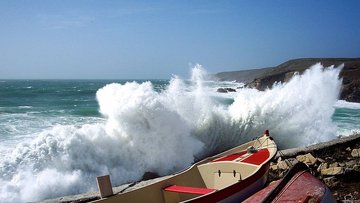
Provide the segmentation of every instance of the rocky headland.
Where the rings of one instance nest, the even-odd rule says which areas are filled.
[[[343,79],[342,87],[340,95],[340,99],[350,102],[360,102],[360,58],[306,58],[304,59],[298,59],[290,60],[275,67],[271,67],[265,68],[236,71],[226,72],[221,72],[214,75],[219,81],[235,81],[245,83],[245,87],[255,88],[259,90],[264,90],[271,87],[276,82],[281,82],[283,83],[289,81],[294,75],[296,73],[302,74],[308,68],[317,63],[321,63],[325,67],[333,66],[338,67],[343,64],[344,66],[339,76]]]

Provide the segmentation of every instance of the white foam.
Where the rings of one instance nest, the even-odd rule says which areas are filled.
[[[96,189],[95,176],[110,174],[113,185],[138,180],[147,170],[164,175],[187,167],[196,159],[233,146],[260,135],[265,128],[269,130],[281,146],[299,146],[334,138],[335,127],[331,120],[341,83],[338,79],[339,70],[332,69],[322,70],[322,66],[318,64],[300,76],[296,76],[287,84],[279,84],[272,89],[262,92],[251,89],[240,89],[233,104],[229,106],[214,101],[207,91],[203,80],[206,72],[200,65],[196,65],[193,70],[190,85],[174,75],[167,89],[161,92],[156,92],[150,82],[138,83],[134,82],[123,84],[109,84],[99,90],[96,96],[102,113],[107,120],[95,124],[75,125],[60,125],[44,130],[32,141],[17,146],[9,157],[0,160],[0,182],[1,186],[0,201],[22,202],[78,193]]]
[[[338,100],[334,106],[336,108],[340,108],[355,109],[360,109],[360,103],[350,102],[348,102],[344,100],[339,100],[339,102]]]

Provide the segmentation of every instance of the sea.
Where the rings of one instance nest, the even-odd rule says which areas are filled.
[[[212,79],[201,65],[195,65],[188,78],[181,78],[175,75],[171,79],[159,80],[0,80],[0,202],[24,202],[35,201],[97,190],[95,177],[110,174],[113,186],[140,180],[145,172],[154,172],[160,175],[167,175],[188,167],[195,161],[235,146],[262,135],[264,129],[269,129],[271,135],[277,143],[280,149],[309,145],[360,132],[360,104],[338,100],[342,81],[339,77],[340,68],[325,68],[317,63],[302,75],[296,75],[287,83],[279,83],[264,91],[246,88],[241,83],[231,82],[220,82]],[[237,92],[221,93],[217,92],[217,88],[233,88]]]

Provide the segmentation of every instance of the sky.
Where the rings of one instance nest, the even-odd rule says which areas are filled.
[[[234,1],[218,0],[141,1],[81,0],[15,0],[0,0],[0,78],[5,79],[168,79],[175,75],[189,79],[190,69],[195,64],[200,64],[210,73],[276,66],[290,59],[312,57],[360,57],[360,0],[304,0],[300,1],[284,0],[261,1],[257,0],[238,0]]]

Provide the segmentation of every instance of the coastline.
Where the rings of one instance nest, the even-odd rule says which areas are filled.
[[[337,162],[342,160],[346,155],[346,161],[355,161],[353,168],[360,168],[360,157],[350,158],[349,151],[344,149],[360,148],[360,134],[353,134],[353,135],[342,137],[326,142],[316,144],[305,147],[287,149],[279,151],[272,163],[271,162],[272,168],[269,174],[269,182],[281,178],[286,173],[287,169],[282,169],[278,166],[285,161],[291,162],[294,161],[294,157],[306,154],[313,154],[319,162],[310,166],[313,171],[318,169],[320,165],[326,162]],[[360,170],[353,170],[349,171],[348,169],[343,173],[332,175],[327,175],[317,174],[317,177],[327,184],[329,186],[331,191],[338,201],[351,201],[360,199],[360,193],[356,191],[356,188],[360,188],[360,181],[356,181],[360,176]],[[35,202],[42,203],[48,203],[53,202],[57,203],[78,202],[86,202],[93,201],[100,198],[99,192],[97,191],[86,193],[49,199]],[[129,184],[113,187],[114,194],[121,192],[130,191],[164,179],[170,177],[171,175],[138,182],[135,185]],[[337,181],[334,185],[329,185],[329,180],[334,180],[334,177]],[[328,156],[332,157],[330,161],[325,158],[319,158],[322,157],[326,157]],[[352,178],[345,177],[350,174]],[[340,156],[339,154],[343,154],[345,156]]]

